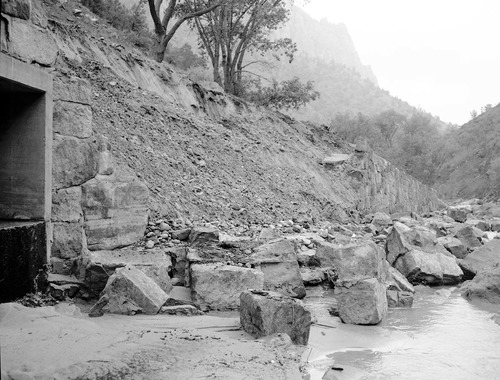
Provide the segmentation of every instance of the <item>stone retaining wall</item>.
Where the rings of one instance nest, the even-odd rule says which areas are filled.
[[[437,209],[442,206],[442,202],[438,199],[437,192],[433,189],[423,184],[399,169],[386,160],[377,155],[372,152],[358,152],[352,156],[350,163],[352,167],[347,173],[352,177],[354,186],[358,189],[359,199],[357,206],[358,210],[368,212],[382,211],[389,213],[393,213],[403,211],[412,211],[420,213],[426,212]]]

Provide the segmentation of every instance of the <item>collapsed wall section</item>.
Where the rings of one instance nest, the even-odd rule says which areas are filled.
[[[352,166],[347,173],[353,180],[352,182],[357,190],[359,195],[359,199],[356,208],[361,211],[368,211],[370,212],[381,211],[392,213],[404,211],[411,211],[420,213],[427,212],[438,209],[442,206],[442,202],[438,199],[437,192],[428,186],[423,184],[411,176],[400,170],[391,163],[370,151],[364,152],[356,152],[351,161]]]
[[[50,29],[47,15],[42,1],[17,0],[2,2],[0,22],[0,93],[4,93],[0,107],[3,115],[7,114],[0,127],[0,217],[13,219],[9,231],[0,220],[0,265],[0,288],[4,295],[5,279],[16,281],[20,284],[30,284],[8,293],[20,296],[27,292],[35,290],[33,278],[44,263],[50,263],[53,272],[63,274],[77,274],[78,267],[84,263],[89,249],[109,249],[132,244],[143,236],[148,217],[147,201],[149,194],[146,185],[128,168],[114,162],[109,150],[110,144],[94,133],[91,103],[92,94],[89,82],[57,70],[57,59],[64,55],[59,44],[63,43]],[[18,222],[19,219],[32,221],[42,220],[42,231],[39,222]],[[50,79],[50,86],[44,84]]]

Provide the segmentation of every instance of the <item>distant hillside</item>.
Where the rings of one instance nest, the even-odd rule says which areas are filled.
[[[444,139],[441,147],[436,188],[446,197],[451,198],[491,197],[500,198],[500,104],[478,116],[457,130],[451,133]]]
[[[303,81],[314,81],[316,90],[322,95],[318,100],[297,111],[289,111],[290,115],[301,120],[306,120],[323,123],[328,123],[338,113],[355,115],[361,113],[367,116],[373,116],[390,109],[409,117],[419,110],[379,87],[375,76],[370,67],[362,63],[345,24],[333,24],[326,20],[318,21],[314,19],[298,7],[292,7],[289,23],[275,33],[275,38],[288,37],[297,43],[298,51],[293,62],[289,64],[286,59],[277,62],[272,56],[264,57],[248,57],[249,60],[264,60],[268,64],[250,66],[249,70],[270,80],[274,79],[280,81],[298,77]],[[185,23],[173,38],[172,46],[179,47],[187,43],[198,53],[196,33]],[[119,0],[129,8],[137,0]],[[147,19],[152,29],[152,22],[148,12]]]
[[[342,23],[336,24],[331,23],[324,19],[318,22],[301,9],[297,7],[293,7],[290,17],[290,21],[281,29],[276,33],[276,37],[289,37],[295,42],[301,55],[316,59],[326,63],[334,63],[352,69],[356,72],[364,79],[369,79],[372,83],[377,84],[377,80],[370,66],[363,65],[346,26]]]
[[[368,116],[372,116],[391,109],[409,117],[419,110],[379,87],[375,75],[369,66],[365,66],[361,61],[345,24],[334,24],[324,20],[318,21],[314,19],[298,7],[294,7],[289,22],[279,33],[280,37],[290,36],[297,44],[299,50],[293,62],[279,62],[267,75],[278,80],[288,79],[296,75],[304,81],[314,81],[316,90],[322,95],[319,99],[300,110],[289,112],[292,116],[302,120],[309,120],[317,122],[327,123],[338,113],[355,115],[361,113]]]

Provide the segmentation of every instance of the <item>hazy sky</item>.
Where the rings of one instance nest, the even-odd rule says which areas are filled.
[[[489,103],[496,106],[500,101],[500,0],[311,0],[304,8],[315,19],[325,18],[334,23],[344,23],[348,29],[363,63],[372,67],[381,87],[398,97],[439,117],[444,121],[462,125],[470,119],[470,112]]]

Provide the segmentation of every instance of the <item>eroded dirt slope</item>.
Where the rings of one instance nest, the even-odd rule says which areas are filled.
[[[183,218],[193,221],[230,220],[236,224],[267,223],[281,219],[300,218],[330,219],[344,217],[353,211],[357,195],[344,171],[345,164],[334,168],[321,165],[327,155],[352,151],[351,147],[339,140],[324,127],[300,123],[279,114],[256,108],[243,102],[229,98],[212,84],[196,84],[177,74],[172,68],[151,61],[119,39],[116,31],[99,22],[92,22],[87,16],[75,17],[71,15],[72,2],[51,7],[53,31],[58,37],[62,48],[58,63],[58,75],[75,75],[90,80],[93,93],[93,128],[101,138],[108,142],[117,160],[127,163],[148,185],[152,195],[150,206],[156,217]]]

